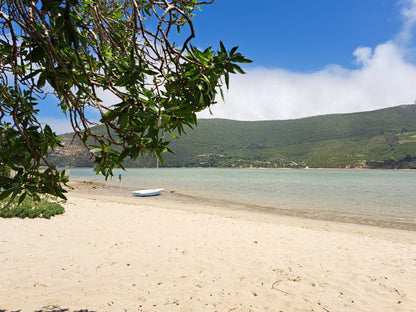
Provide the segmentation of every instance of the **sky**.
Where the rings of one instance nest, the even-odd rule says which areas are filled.
[[[228,49],[239,45],[239,51],[254,62],[243,66],[246,75],[233,75],[230,80],[230,89],[225,94],[225,104],[218,96],[218,103],[211,108],[212,116],[207,110],[198,114],[199,118],[223,118],[239,120],[273,120],[292,119],[327,114],[366,111],[405,104],[413,104],[416,100],[416,0],[215,0],[214,4],[202,6],[196,14],[194,21],[196,36],[192,43],[201,48],[211,46],[218,48],[221,39]],[[43,120],[49,122],[58,133],[68,130],[67,124],[55,121],[57,117],[53,109],[41,110]]]

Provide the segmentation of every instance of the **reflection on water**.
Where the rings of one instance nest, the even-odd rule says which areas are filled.
[[[261,210],[265,212],[357,223],[372,224],[410,229],[416,229],[416,171],[404,170],[376,170],[274,169],[236,169],[192,168],[162,169],[129,169],[123,173],[121,185],[132,190],[142,188],[164,187],[168,192],[175,191],[175,196],[182,196],[186,200],[209,202],[219,206],[225,205],[237,208]],[[104,178],[95,175],[91,169],[71,169],[71,179],[82,179],[119,186],[118,177],[119,172],[115,172],[115,177],[105,182]]]

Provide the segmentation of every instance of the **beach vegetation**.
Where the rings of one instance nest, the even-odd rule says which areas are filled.
[[[64,207],[58,202],[45,199],[40,200],[36,201],[29,197],[21,197],[17,196],[10,204],[7,199],[0,201],[0,207],[4,207],[4,209],[0,209],[0,217],[5,218],[10,218],[14,217],[23,218],[44,218],[49,219],[56,215],[63,214],[65,211]]]
[[[184,134],[186,130],[197,125],[196,113],[214,105],[217,94],[223,95],[223,89],[228,88],[230,74],[245,73],[239,65],[251,62],[239,52],[237,46],[229,49],[220,41],[217,48],[201,48],[192,45],[192,40],[196,35],[192,20],[195,10],[214,1],[177,0],[161,1],[117,0],[54,0],[22,1],[6,0],[0,2],[0,126],[0,163],[14,170],[16,174],[12,177],[4,175],[0,176],[0,185],[4,197],[25,194],[36,199],[42,194],[48,194],[65,199],[65,178],[48,159],[50,152],[62,145],[62,138],[57,136],[50,126],[39,121],[39,103],[53,98],[58,104],[57,109],[68,118],[73,129],[72,138],[78,140],[88,151],[97,173],[109,178],[114,168],[123,168],[125,159],[136,159],[145,153],[163,161],[162,154],[169,152],[169,141]],[[97,125],[102,125],[102,133],[95,132]]]

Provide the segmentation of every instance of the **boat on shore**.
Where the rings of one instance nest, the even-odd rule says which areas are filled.
[[[161,188],[157,188],[159,189],[146,189],[134,191],[132,193],[133,196],[144,197],[151,196],[155,196],[160,195],[163,191],[165,189]]]

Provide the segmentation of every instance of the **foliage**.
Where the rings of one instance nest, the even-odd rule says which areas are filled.
[[[0,175],[3,176],[10,176],[11,171],[10,167],[0,164]]]
[[[307,166],[313,168],[319,167],[332,168],[359,167],[382,168],[416,168],[416,105],[408,105],[370,112],[321,116],[285,121],[262,121],[250,122],[214,119],[200,120],[198,128],[179,140],[170,143],[175,155],[166,155],[164,165],[168,167],[195,167],[199,166],[222,167],[281,167],[302,168]],[[92,166],[91,162],[77,162],[85,159],[77,147],[77,141],[68,147],[58,149],[59,153],[52,154],[50,160],[62,166]],[[133,167],[142,166],[154,166],[156,162],[145,158],[137,162],[129,161],[124,165]],[[69,145],[71,135],[63,138]],[[390,137],[394,137],[395,144],[391,144]],[[78,152],[70,154],[74,149]]]
[[[16,198],[12,203],[0,211],[0,217],[5,218],[19,217],[20,218],[36,218],[40,217],[44,218],[49,219],[53,216],[64,213],[65,209],[61,205],[56,202],[51,202],[44,199],[40,201],[34,201],[29,198],[25,198],[20,204],[17,203],[21,200]],[[5,205],[8,200],[0,201],[0,205]]]
[[[139,0],[61,0],[24,1],[2,0],[0,4],[0,119],[0,165],[9,167],[18,173],[13,177],[1,176],[0,185],[4,189],[1,198],[22,193],[38,198],[38,194],[48,193],[65,199],[63,185],[65,180],[48,161],[48,153],[61,145],[61,140],[48,125],[41,125],[37,119],[37,104],[51,92],[59,101],[59,109],[68,116],[74,130],[74,135],[92,152],[96,172],[109,176],[115,167],[123,167],[124,160],[137,158],[146,153],[159,157],[169,149],[166,134],[173,136],[182,135],[186,127],[192,127],[197,124],[196,113],[214,104],[217,93],[222,93],[223,84],[228,88],[230,74],[244,72],[238,64],[250,62],[237,51],[237,46],[228,51],[221,41],[219,51],[210,47],[201,50],[189,44],[195,35],[192,19],[194,10],[209,2],[193,0],[147,1]],[[86,118],[86,111],[95,111],[101,116],[98,123]],[[104,133],[94,133],[96,124],[103,124]],[[103,101],[110,94],[117,99],[113,104]],[[38,170],[42,164],[49,169],[43,171]]]
[[[180,167],[184,166],[257,167],[318,167],[333,168],[360,167],[389,168],[393,167],[404,168],[415,168],[413,159],[416,155],[416,125],[414,121],[416,117],[416,105],[407,105],[370,112],[319,116],[294,120],[249,122],[226,120],[201,120],[198,129],[179,141],[173,142],[171,148],[176,154],[165,158],[165,165]],[[395,146],[390,145],[385,133],[390,133],[397,138]]]

